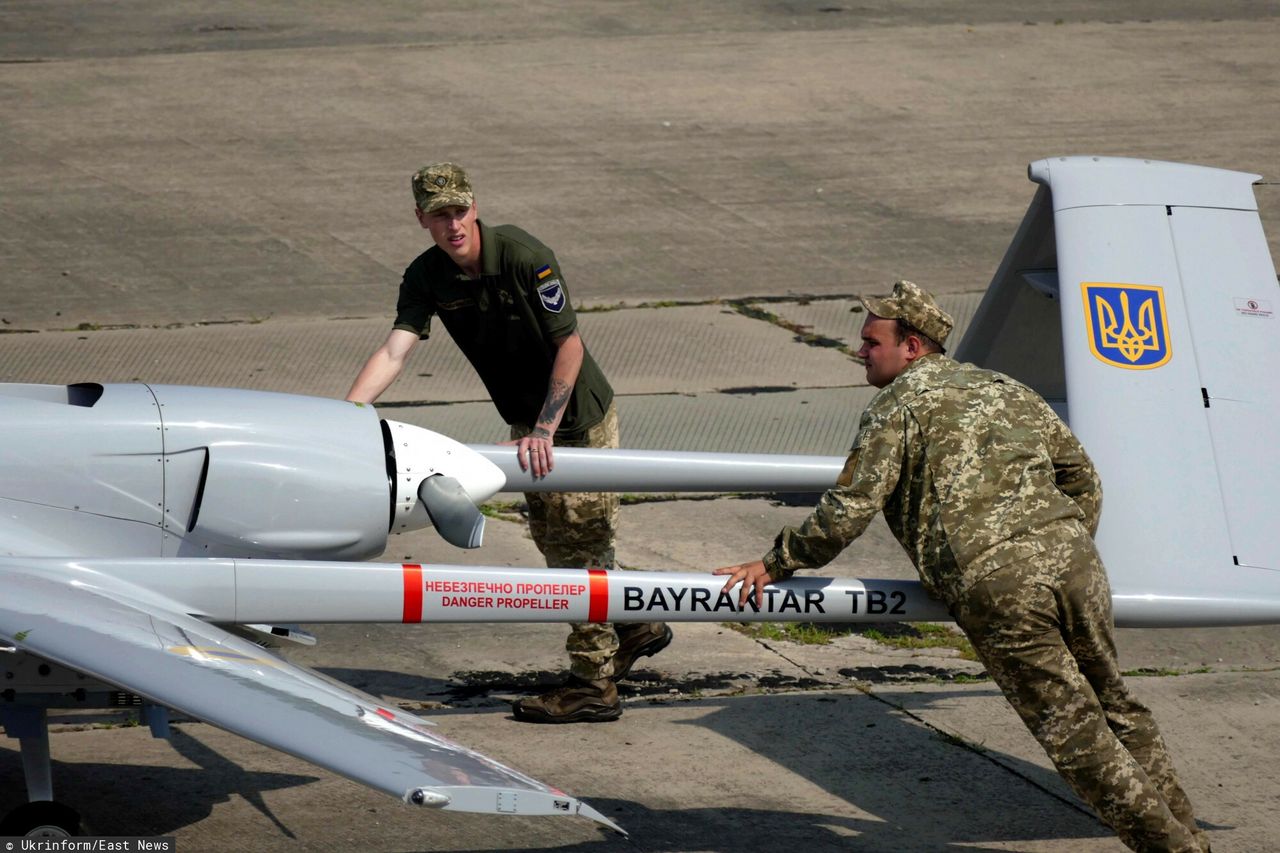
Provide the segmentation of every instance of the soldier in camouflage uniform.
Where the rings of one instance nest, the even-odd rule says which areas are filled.
[[[553,469],[553,446],[618,447],[618,424],[611,387],[583,344],[557,259],[548,247],[515,226],[488,227],[478,220],[473,190],[464,169],[447,162],[422,168],[412,178],[416,217],[436,243],[406,268],[399,295],[395,325],[386,341],[366,362],[346,398],[356,402],[372,403],[396,379],[417,342],[429,336],[432,316],[437,316],[478,373],[507,424],[521,468],[540,478]],[[614,682],[626,677],[637,658],[660,652],[671,641],[672,631],[662,622],[614,626],[603,624],[573,624],[566,646],[571,659],[571,674],[563,685],[543,695],[514,702],[516,719],[538,722],[607,721],[623,713]],[[532,494],[527,494],[531,535],[551,567],[613,569],[618,500],[612,494]]]
[[[862,414],[859,431],[841,475],[803,525],[785,528],[762,560],[720,569],[728,591],[741,582],[740,602],[798,569],[824,566],[862,533],[879,510],[912,559],[928,592],[944,601],[1004,694],[1067,781],[1134,850],[1197,853],[1210,849],[1205,833],[1199,829],[1151,713],[1126,688],[1116,659],[1109,584],[1092,539],[1101,509],[1101,485],[1093,465],[1070,430],[1035,392],[1002,374],[953,361],[942,350],[953,323],[927,292],[902,280],[887,297],[861,299],[868,312],[860,351],[870,384],[882,389]]]

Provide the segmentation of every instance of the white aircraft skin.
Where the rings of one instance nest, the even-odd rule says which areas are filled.
[[[167,709],[174,709],[312,762],[418,806],[502,814],[583,815],[615,830],[616,825],[585,803],[433,733],[427,722],[294,664],[215,623],[305,639],[301,633],[276,627],[288,617],[266,602],[264,619],[238,617],[252,593],[242,584],[250,578],[277,583],[275,600],[309,598],[338,621],[360,621],[378,610],[346,603],[367,577],[359,560],[383,551],[388,534],[444,522],[451,535],[470,541],[478,530],[476,505],[505,485],[501,471],[473,450],[429,430],[379,419],[372,408],[340,401],[260,392],[166,386],[88,384],[72,386],[0,385],[0,577],[6,592],[0,603],[0,644],[6,675],[0,713],[7,734],[20,740],[30,802],[0,825],[0,836],[53,825],[73,833],[79,820],[53,801],[46,707],[106,707],[117,690],[141,696],[154,734],[167,735]],[[314,560],[337,582],[326,587],[297,573]],[[275,572],[258,573],[252,557],[274,558]],[[401,621],[404,605],[377,619]]]
[[[290,623],[566,621],[947,621],[947,613],[913,581],[800,577],[771,586],[762,606],[739,604],[711,574],[369,563],[391,534],[433,525],[454,545],[480,546],[484,520],[475,506],[500,491],[821,491],[833,484],[845,458],[559,449],[555,472],[537,482],[519,469],[511,447],[466,445],[419,427],[379,419],[373,408],[332,400],[226,389],[88,383],[70,386],[0,384],[0,645],[7,689],[0,693],[0,722],[21,744],[30,802],[0,827],[0,835],[42,825],[73,832],[78,819],[53,801],[46,708],[105,706],[114,690],[139,695],[153,733],[166,735],[168,707],[252,738],[419,806],[497,814],[580,815],[619,829],[584,802],[432,733],[430,724],[293,663],[243,637],[257,632],[308,642]],[[956,356],[1012,374],[1042,393],[1072,424],[1101,471],[1108,490],[1098,542],[1109,570],[1118,626],[1236,625],[1280,622],[1280,549],[1273,526],[1280,447],[1274,439],[1280,395],[1277,281],[1249,187],[1257,176],[1179,164],[1083,157],[1038,161],[1029,172],[1041,186]]]

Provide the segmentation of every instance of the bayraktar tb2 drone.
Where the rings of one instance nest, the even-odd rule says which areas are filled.
[[[581,815],[618,829],[590,805],[436,734],[429,723],[295,664],[254,641],[254,636],[303,637],[295,623],[456,621],[946,621],[948,615],[912,581],[797,578],[773,586],[763,605],[740,607],[710,574],[369,563],[393,534],[432,524],[455,545],[479,545],[484,521],[475,506],[500,491],[820,491],[833,484],[844,458],[559,449],[554,474],[536,482],[519,470],[510,447],[468,446],[418,427],[379,418],[373,408],[332,400],[228,389],[83,383],[68,386],[0,385],[0,665],[0,723],[20,744],[30,802],[5,819],[0,834],[75,833],[76,812],[53,801],[47,709],[111,706],[123,695],[142,698],[142,719],[163,737],[170,708],[291,754],[417,806],[497,814]],[[1072,424],[1109,487],[1098,543],[1111,574],[1117,625],[1237,625],[1280,621],[1280,547],[1276,532],[1280,366],[1277,283],[1251,189],[1258,176],[1169,163],[1074,156],[1035,162],[1029,172],[1039,188],[956,356],[1009,373],[1039,391]]]

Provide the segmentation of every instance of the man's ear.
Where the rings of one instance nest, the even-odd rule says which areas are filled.
[[[421,209],[415,205],[414,209],[415,215],[421,226],[421,227],[426,228],[428,227],[425,215]]]

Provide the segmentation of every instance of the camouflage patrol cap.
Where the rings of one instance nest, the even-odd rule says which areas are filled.
[[[426,214],[448,206],[470,207],[474,201],[473,191],[467,174],[459,165],[445,162],[427,166],[414,173],[411,182],[415,200],[419,209]]]
[[[939,307],[933,297],[926,291],[911,281],[900,280],[895,282],[892,293],[885,296],[862,296],[858,298],[869,313],[883,318],[903,320],[942,346],[954,325],[954,319]]]

